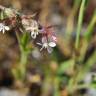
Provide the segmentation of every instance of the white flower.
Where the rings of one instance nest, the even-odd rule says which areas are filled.
[[[26,30],[30,30],[31,32],[31,36],[34,40],[36,37],[39,33],[38,25],[36,21],[34,19],[30,27],[26,28]]]
[[[34,40],[36,37],[39,33],[38,24],[35,20],[30,20],[24,19],[23,18],[22,23],[24,26],[26,31],[27,31],[31,32],[31,36]]]
[[[56,46],[56,43],[52,41],[50,42],[48,42],[46,37],[43,37],[42,39],[42,43],[36,43],[41,46],[42,46],[40,50],[41,52],[44,48],[47,49],[47,50],[50,54],[52,52],[52,48]]]
[[[22,23],[25,29],[29,26],[30,26],[30,20],[24,18],[23,20],[22,18]]]
[[[2,31],[4,35],[5,31],[8,31],[10,29],[9,26],[6,26],[2,23],[0,23],[0,33]]]
[[[38,27],[30,27],[26,28],[27,32],[28,30],[31,31],[31,36],[34,40],[39,33]]]

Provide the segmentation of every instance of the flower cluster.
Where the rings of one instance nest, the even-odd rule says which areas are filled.
[[[39,33],[38,23],[34,20],[30,19],[32,20],[29,20],[25,18],[23,18],[22,21],[23,27],[24,25],[25,30],[31,33],[31,36],[34,40],[36,37]]]
[[[17,11],[10,8],[6,8],[2,6],[0,6],[1,11],[0,13],[2,17],[0,19],[1,19],[0,22],[0,32],[6,33],[4,32],[7,31],[11,30],[11,28],[18,29],[22,29],[25,33],[25,31],[29,33],[30,33],[31,37],[34,39],[38,39],[38,35],[42,36],[39,38],[42,39],[38,42],[36,44],[41,47],[40,50],[41,52],[44,48],[45,49],[50,53],[52,52],[52,48],[56,46],[56,36],[52,26],[43,26],[37,22],[37,21],[32,18],[34,16],[30,15],[23,15],[17,12]],[[6,17],[3,16],[7,15],[6,16]]]
[[[42,27],[40,31],[40,32],[42,35],[41,43],[39,42],[36,43],[40,46],[41,46],[40,52],[41,51],[44,49],[48,49],[47,50],[50,54],[52,52],[52,48],[56,46],[56,42],[57,40],[53,30],[53,27],[51,26],[47,26],[49,27]]]

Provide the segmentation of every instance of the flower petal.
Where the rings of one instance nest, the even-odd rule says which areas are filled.
[[[56,36],[52,36],[52,38],[56,43],[57,39]]]
[[[47,38],[46,37],[42,37],[42,43],[47,43]]]
[[[4,35],[5,32],[5,29],[3,27],[2,31]]]
[[[44,48],[44,47],[43,45],[42,48],[40,50],[41,52]]]
[[[42,46],[42,44],[40,43],[35,43],[38,45]]]
[[[55,47],[56,45],[56,43],[54,42],[50,42],[48,45],[51,47]]]
[[[0,28],[0,31],[2,31],[2,28]]]
[[[53,49],[51,47],[47,47],[47,49],[48,53],[52,53]]]
[[[31,36],[34,40],[36,37],[36,33],[32,32],[31,31]]]
[[[5,26],[5,30],[9,31],[7,30],[11,29],[7,26]]]
[[[27,32],[28,30],[32,30],[34,28],[30,27],[28,27],[26,28]]]

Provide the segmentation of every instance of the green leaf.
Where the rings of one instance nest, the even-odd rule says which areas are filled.
[[[77,49],[79,46],[80,34],[82,26],[84,13],[86,0],[82,0],[81,4],[80,9],[78,20],[77,31],[76,37],[75,48]]]
[[[90,39],[92,35],[93,29],[96,23],[96,9],[94,13],[95,14],[93,14],[91,22],[90,22],[86,31],[84,34],[84,36],[87,40],[91,40]]]

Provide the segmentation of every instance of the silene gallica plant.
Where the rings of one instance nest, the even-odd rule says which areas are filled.
[[[50,53],[52,52],[52,48],[56,46],[56,36],[54,32],[54,30],[52,26],[44,26],[39,23],[39,22],[34,19],[33,20],[34,15],[25,15],[21,13],[20,13],[14,9],[8,8],[6,8],[2,6],[0,6],[0,32],[2,32],[2,34],[7,34],[5,33],[11,30],[13,30],[16,34],[18,42],[20,49],[20,59],[18,63],[19,65],[16,66],[16,68],[12,68],[12,72],[16,80],[23,80],[25,79],[26,65],[28,60],[28,56],[32,51],[32,46],[30,46],[30,42],[33,43],[30,41],[35,40],[36,40],[35,45],[38,45],[36,46],[40,47],[40,51],[46,50],[46,52],[47,50],[49,54]]]
[[[55,58],[58,59],[53,61],[55,61],[55,64],[52,65],[56,65],[54,73],[50,67],[50,70],[48,69],[49,65],[48,66],[48,67],[43,66],[45,72],[46,69],[47,71],[44,73],[46,74],[44,80],[45,78],[44,84],[42,88],[44,93],[48,93],[48,95],[41,95],[44,96],[49,96],[49,90],[53,88],[52,93],[53,95],[51,96],[77,96],[77,91],[78,93],[78,90],[89,88],[96,88],[96,82],[95,84],[92,82],[89,84],[84,83],[84,78],[89,71],[90,71],[94,64],[96,64],[96,38],[96,33],[93,37],[93,30],[96,25],[96,8],[95,10],[91,20],[86,28],[84,29],[87,29],[83,31],[82,29],[84,28],[83,25],[84,16],[87,3],[90,0],[74,0],[74,2],[72,10],[69,15],[65,32],[64,36],[67,38],[64,38],[58,36],[58,43],[57,41],[56,35],[52,26],[46,26],[41,24],[41,23],[34,19],[34,14],[32,15],[27,15],[20,13],[14,9],[8,8],[2,7],[4,6],[0,6],[0,32],[3,34],[5,34],[11,30],[16,33],[16,35],[18,42],[20,50],[20,58],[15,67],[11,69],[11,73],[12,72],[15,79],[15,80],[20,81],[25,81],[26,77],[26,67],[28,63],[28,56],[32,51],[34,47],[31,45],[34,43],[39,49],[40,47],[40,51],[48,51],[48,53],[51,53],[53,48],[56,46],[56,41],[58,44],[58,49],[60,46],[62,50],[67,47],[70,49],[68,49],[70,56],[60,64],[60,62],[58,60],[60,58]],[[74,24],[76,12],[79,11],[78,18],[76,25]],[[60,37],[62,39],[64,39],[64,43],[63,40],[60,41]],[[57,57],[56,54],[53,54],[54,57]],[[74,29],[76,29],[75,35],[74,33]],[[79,94],[78,96],[82,96],[84,95]],[[48,88],[50,87],[51,84],[52,88]],[[30,41],[34,41],[34,42],[32,42]],[[59,42],[61,43],[60,45]],[[66,50],[63,52],[64,53]]]

